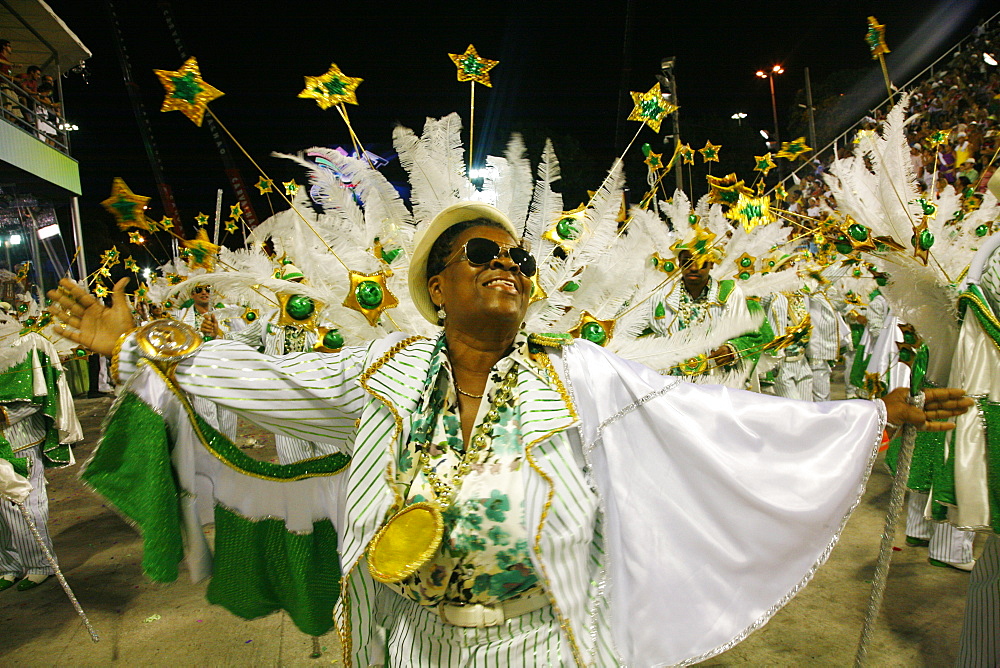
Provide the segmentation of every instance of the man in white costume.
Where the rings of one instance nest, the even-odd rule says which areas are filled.
[[[810,337],[806,350],[806,354],[812,373],[812,401],[830,401],[830,380],[833,363],[839,358],[841,350],[851,346],[850,329],[832,304],[824,291],[815,291],[807,297],[808,309],[812,326]]]
[[[182,346],[169,361],[182,390],[218,402],[279,433],[308,426],[312,440],[334,443],[353,458],[328,512],[337,525],[344,578],[336,617],[347,665],[366,666],[378,658],[376,627],[383,626],[391,665],[423,666],[658,665],[701,661],[739,642],[793,596],[826,558],[861,493],[885,424],[945,419],[971,403],[957,390],[930,390],[923,410],[905,403],[902,391],[876,402],[807,403],[680,381],[617,357],[596,345],[562,335],[529,335],[519,331],[529,299],[534,259],[518,245],[515,227],[499,210],[479,203],[460,203],[441,210],[414,244],[409,275],[411,296],[425,319],[444,322],[443,334],[431,339],[398,335],[328,355],[297,355],[292,365],[225,340]],[[52,294],[70,337],[110,351],[121,336],[119,362],[123,377],[150,378],[142,353],[170,322],[133,332],[121,282],[111,310],[68,282]],[[209,372],[215,381],[209,386],[198,381]]]
[[[810,335],[807,331],[800,339],[778,350],[774,374],[773,393],[778,396],[807,401],[812,401],[812,372],[806,357],[806,347]],[[775,293],[772,297],[767,311],[776,335],[780,336],[790,331],[801,328],[811,329],[805,296],[797,291],[792,293]]]

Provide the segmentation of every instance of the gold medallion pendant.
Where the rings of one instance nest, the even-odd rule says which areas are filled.
[[[367,551],[369,571],[373,578],[384,583],[397,583],[411,576],[435,554],[442,540],[444,526],[441,511],[435,503],[419,502],[404,508],[387,520],[374,537]]]

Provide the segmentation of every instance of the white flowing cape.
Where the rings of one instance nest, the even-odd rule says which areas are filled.
[[[885,411],[882,402],[852,401],[812,403],[683,382],[614,356],[593,345],[579,341],[564,351],[564,372],[581,421],[581,437],[606,514],[608,587],[614,643],[625,665],[641,666],[695,663],[730,648],[758,628],[805,585],[830,554],[847,519],[860,500],[881,439]]]

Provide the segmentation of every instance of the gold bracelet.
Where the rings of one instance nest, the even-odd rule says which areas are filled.
[[[109,374],[113,382],[116,384],[120,383],[119,374],[119,357],[123,344],[128,336],[137,329],[135,326],[121,335],[116,342],[112,352]]]

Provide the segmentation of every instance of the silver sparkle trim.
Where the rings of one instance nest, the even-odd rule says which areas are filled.
[[[668,380],[672,381],[667,385],[642,397],[638,400],[621,409],[616,413],[602,422],[599,426],[593,442],[583,448],[586,455],[588,454],[602,437],[603,431],[609,426],[621,419],[628,414],[636,410],[646,403],[663,395],[677,387],[682,381],[676,377],[669,377]]]

